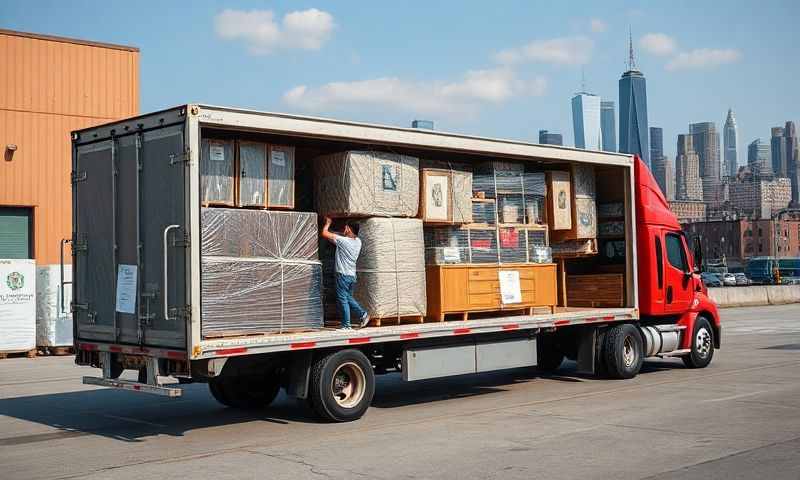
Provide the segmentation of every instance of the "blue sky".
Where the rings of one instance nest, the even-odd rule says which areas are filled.
[[[0,6],[0,27],[138,46],[141,50],[141,108],[143,112],[191,101],[407,126],[414,117],[434,120],[439,130],[536,141],[539,128],[564,133],[565,144],[572,144],[570,96],[581,87],[581,70],[585,71],[587,90],[617,102],[618,80],[627,59],[628,26],[632,28],[638,66],[647,77],[649,125],[664,127],[665,153],[674,157],[676,135],[687,131],[690,121],[715,121],[721,130],[728,107],[733,107],[740,128],[739,163],[746,162],[746,144],[756,137],[769,138],[769,127],[800,119],[797,80],[800,76],[796,32],[800,1],[657,2],[608,1],[598,2],[467,1],[455,2],[292,2],[280,1],[173,2],[5,1]]]

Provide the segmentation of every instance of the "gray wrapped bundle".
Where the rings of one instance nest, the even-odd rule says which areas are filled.
[[[362,241],[362,248],[357,264],[357,281],[354,296],[369,313],[371,317],[384,318],[388,317],[426,315],[426,294],[423,226],[422,221],[417,219],[372,218],[361,221],[359,237]]]
[[[293,329],[310,329],[322,327],[322,267],[318,259],[317,238],[317,215],[310,213],[223,209],[201,209],[201,255],[202,333],[204,337],[254,333],[282,332]]]
[[[314,164],[316,208],[319,213],[332,216],[379,216],[414,217],[418,214],[419,200],[419,160],[415,157],[381,152],[361,151],[348,151],[316,158]]]

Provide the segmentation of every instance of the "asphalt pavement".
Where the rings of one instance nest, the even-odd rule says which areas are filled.
[[[177,479],[424,478],[449,479],[487,478],[510,479],[558,478],[691,479],[800,479],[800,305],[723,309],[723,347],[706,370],[688,370],[676,359],[647,361],[639,377],[625,381],[603,380],[577,375],[570,366],[554,376],[540,376],[530,369],[408,383],[393,375],[381,376],[372,407],[361,421],[345,424],[319,424],[301,404],[282,396],[271,409],[260,413],[242,413],[217,405],[203,385],[189,385],[183,398],[172,399],[81,385],[82,375],[97,375],[97,370],[73,365],[71,356],[0,360],[0,479]]]

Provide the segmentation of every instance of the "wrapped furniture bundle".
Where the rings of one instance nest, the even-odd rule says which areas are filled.
[[[357,280],[353,296],[369,314],[373,319],[413,316],[424,316],[426,312],[426,299],[424,247],[422,221],[418,219],[384,218],[371,218],[360,221],[359,237],[362,241],[362,247],[357,264]],[[335,289],[333,285],[334,273],[333,259],[335,247],[324,240],[324,245],[321,249],[325,274],[325,300],[326,318],[341,318],[336,306]]]
[[[36,267],[36,328],[37,346],[50,347],[64,347],[73,345],[73,334],[72,315],[70,311],[70,305],[72,301],[72,283],[65,283],[63,291],[65,298],[61,298],[61,275],[60,266],[54,265]],[[72,265],[66,264],[64,268],[64,281],[68,282],[72,281]]]
[[[202,264],[201,290],[202,298],[202,336],[219,336],[248,333],[281,332],[292,329],[310,329],[322,327],[322,268],[318,258],[317,214],[311,213],[210,208],[201,210]]]
[[[337,217],[379,216],[416,217],[418,213],[420,181],[419,176],[419,160],[415,157],[382,152],[364,151],[348,151],[316,158],[314,164],[316,210],[321,214]]]

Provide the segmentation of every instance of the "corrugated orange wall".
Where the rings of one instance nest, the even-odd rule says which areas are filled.
[[[34,255],[39,265],[59,263],[59,240],[71,237],[71,158],[70,131],[138,114],[138,88],[139,64],[138,51],[72,43],[47,39],[33,38],[0,32],[0,58],[3,64],[0,70],[0,149],[4,153],[8,144],[18,145],[11,162],[0,156],[0,206],[21,206],[34,207]]]

